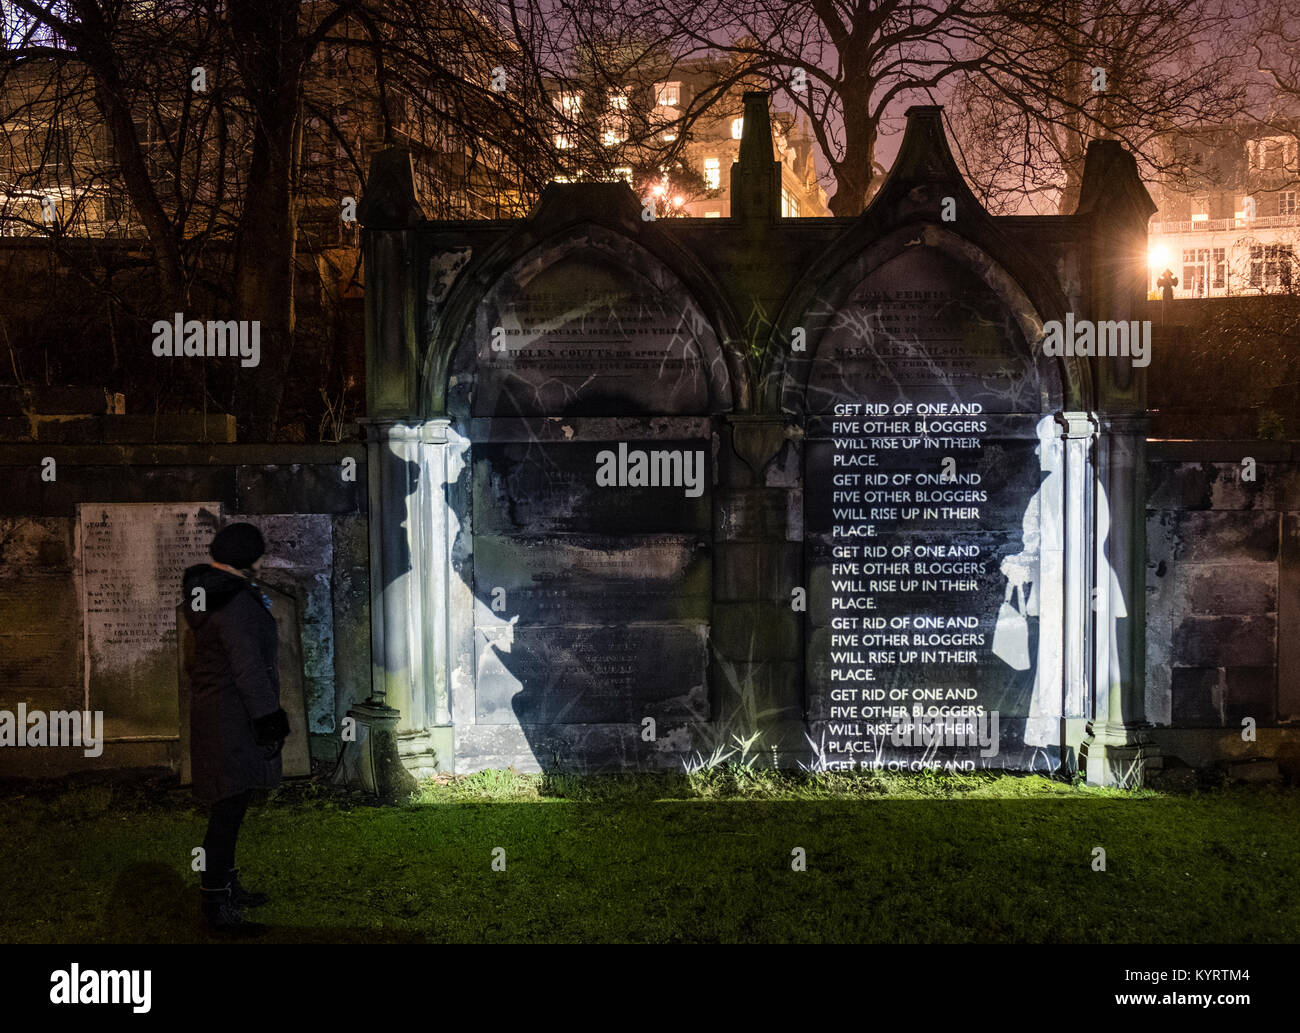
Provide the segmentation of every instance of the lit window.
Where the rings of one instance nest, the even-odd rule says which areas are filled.
[[[742,138],[743,132],[743,117],[737,117],[732,120],[731,127],[731,134],[732,138],[738,140]]]
[[[1208,212],[1209,198],[1205,195],[1194,197],[1192,205],[1192,221],[1197,222],[1208,221],[1209,216]]]
[[[662,107],[677,107],[680,103],[681,81],[676,82],[655,83],[656,105]]]
[[[554,145],[557,150],[563,150],[572,149],[574,145],[572,139],[566,134],[558,133],[554,135]]]
[[[1290,245],[1270,244],[1262,246],[1256,245],[1250,247],[1250,286],[1257,288],[1279,287],[1290,288],[1292,281],[1293,249]]]
[[[720,183],[720,162],[718,158],[714,157],[709,157],[704,159],[703,166],[703,177],[706,188],[712,190],[719,189]]]
[[[798,200],[792,192],[787,188],[783,187],[781,195],[782,211],[782,217],[797,218],[800,213],[800,206]]]
[[[631,167],[618,167],[613,170],[615,178],[623,180],[631,184],[632,182],[633,171]]]
[[[613,110],[624,111],[628,111],[628,97],[626,92],[621,90],[611,90],[609,96],[609,105]]]
[[[627,140],[626,126],[620,118],[607,118],[603,124],[602,141],[606,147],[613,147]]]
[[[664,142],[674,142],[677,138],[677,133],[670,131],[662,133],[661,137]]]
[[[1274,136],[1247,141],[1249,164],[1252,169],[1279,169],[1295,163],[1297,140],[1284,136]]]
[[[1209,272],[1210,249],[1183,249],[1183,274],[1180,284],[1183,290],[1196,296],[1204,296]]]
[[[581,98],[579,94],[567,92],[559,94],[557,101],[557,106],[565,115],[572,116],[577,114],[581,108]]]
[[[718,210],[713,210],[711,211],[707,211],[703,214],[705,218],[721,218],[721,212]]]

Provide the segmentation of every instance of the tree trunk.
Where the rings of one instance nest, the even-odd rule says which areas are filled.
[[[874,118],[867,114],[866,100],[846,90],[843,99],[845,118],[845,146],[842,158],[832,164],[837,190],[827,204],[836,217],[851,217],[859,215],[864,209],[869,198],[874,177],[874,153],[878,138],[878,126]]]
[[[236,240],[234,298],[237,318],[261,323],[261,363],[244,375],[251,416],[249,430],[259,439],[272,440],[278,427],[284,388],[290,369],[294,323],[294,274],[296,255],[296,217],[294,183],[299,139],[302,66],[298,0],[231,0],[228,10],[242,77],[254,106],[255,126],[247,189]]]

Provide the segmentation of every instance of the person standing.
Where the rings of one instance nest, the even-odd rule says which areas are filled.
[[[194,648],[186,663],[191,685],[191,763],[194,796],[209,807],[209,822],[203,845],[205,864],[201,879],[201,912],[212,930],[220,934],[257,935],[265,928],[246,919],[243,911],[267,903],[267,895],[250,891],[241,885],[235,863],[236,840],[254,789],[276,787],[282,778],[281,750],[290,728],[281,704],[277,659],[277,628],[271,605],[254,580],[254,568],[266,550],[261,532],[250,523],[233,523],[219,531],[208,548],[214,562],[191,566],[183,573],[183,613],[194,634]]]

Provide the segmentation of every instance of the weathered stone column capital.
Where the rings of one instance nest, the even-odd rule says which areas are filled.
[[[364,427],[367,441],[392,441],[441,444],[447,442],[447,433],[451,420],[441,417],[425,421],[404,421],[385,419],[362,418],[358,422]]]
[[[1055,419],[1060,430],[1059,434],[1062,439],[1090,439],[1096,436],[1099,428],[1096,416],[1087,412],[1060,412],[1055,415]]]

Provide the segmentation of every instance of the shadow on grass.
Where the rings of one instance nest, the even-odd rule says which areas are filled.
[[[110,901],[100,923],[85,942],[148,944],[172,942],[235,942],[231,937],[215,935],[208,930],[200,911],[200,891],[195,884],[186,884],[169,866],[156,862],[133,864],[120,873],[115,881]],[[239,942],[314,943],[363,943],[377,941],[376,932],[372,929],[275,925],[263,922],[268,927],[262,936],[243,939]],[[427,943],[423,933],[387,929],[378,938],[387,943]],[[247,917],[257,921],[257,912],[251,911]]]

